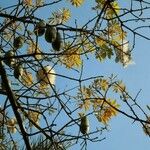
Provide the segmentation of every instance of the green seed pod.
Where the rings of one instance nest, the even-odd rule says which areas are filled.
[[[10,58],[16,55],[15,54],[14,51],[10,50],[11,51],[6,52],[4,56],[5,60],[4,58],[4,63],[10,67],[13,67],[14,66],[16,62],[14,58]]]
[[[14,40],[14,43],[13,44],[14,48],[18,49],[22,47],[24,43],[24,38],[22,36],[18,36],[20,37],[16,37]]]
[[[89,121],[87,117],[88,116],[82,116],[81,119],[80,130],[82,134],[87,134],[89,131]]]
[[[45,34],[45,40],[49,43],[53,43],[51,42],[55,41],[56,37],[56,34],[57,32],[55,27],[50,27],[52,26],[48,27],[47,28]]]
[[[54,42],[52,42],[52,46],[55,51],[60,51],[62,41],[61,40],[61,35],[58,31],[57,34],[56,38]]]
[[[116,56],[115,61],[117,63],[120,61],[118,56]]]
[[[14,76],[17,80],[18,79],[23,75],[23,70],[22,65],[17,65],[16,67],[15,65],[14,72]]]
[[[42,21],[41,21],[37,23],[34,29],[34,32],[36,36],[42,36],[45,32],[45,23]]]

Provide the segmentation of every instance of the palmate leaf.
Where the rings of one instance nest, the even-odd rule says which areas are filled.
[[[113,91],[117,93],[119,92],[122,93],[120,92],[125,92],[126,91],[126,87],[124,83],[121,81],[117,81],[119,82],[115,82],[117,83],[113,85]]]
[[[117,15],[119,15],[120,11],[120,7],[117,1],[112,1],[112,3],[111,1],[107,7],[105,14],[106,19],[107,18],[111,18]],[[107,1],[105,0],[96,0],[97,5],[92,9],[97,10],[99,10],[103,8]]]
[[[28,6],[37,6],[35,7],[42,6],[44,4],[44,0],[34,0],[36,1],[32,0],[23,0],[23,3],[27,5]],[[35,3],[34,4],[34,2],[35,2]]]
[[[78,7],[82,5],[84,1],[85,0],[69,0],[72,5],[76,7]]]
[[[88,111],[89,110],[92,103],[91,104],[91,100],[93,93],[92,89],[90,87],[86,87],[84,86],[79,90],[78,97],[80,99],[79,102],[79,108],[81,109],[85,109],[83,110]]]
[[[65,42],[64,49],[64,53],[61,57],[60,60],[62,64],[66,66],[66,68],[70,69],[74,67],[79,68],[81,67],[82,63],[81,55],[80,54],[82,50],[80,47],[76,46],[73,46],[69,43],[71,42],[67,42],[66,44]]]
[[[111,48],[106,45],[102,45],[104,46],[101,46],[97,52],[95,54],[96,59],[100,60],[98,61],[103,61],[107,58],[111,59],[112,55],[113,57],[113,52]]]
[[[84,111],[88,111],[89,110],[91,105],[91,101],[89,100],[84,100],[83,102],[79,104],[79,106],[80,108],[86,110]]]
[[[44,4],[44,0],[36,0],[36,6],[42,6]]]
[[[24,0],[23,3],[29,6],[31,6],[33,4],[32,1],[33,0]]]
[[[100,103],[101,101],[101,105],[99,102],[95,110],[95,115],[99,122],[101,122],[106,125],[110,121],[112,117],[116,116],[118,113],[119,112],[115,109],[117,109],[121,106],[115,101],[117,100],[108,99],[104,101],[101,100]]]
[[[68,0],[64,1],[58,0],[54,1],[42,0],[23,0],[20,2],[16,3],[8,8],[2,8],[0,17],[5,18],[10,18],[9,22],[14,22],[14,24],[6,26],[1,23],[1,30],[3,34],[1,36],[1,61],[9,59],[14,59],[18,63],[15,67],[6,63],[1,64],[1,70],[5,70],[1,72],[2,82],[6,78],[12,81],[11,87],[6,79],[6,87],[1,89],[2,98],[7,96],[9,97],[1,102],[5,104],[4,109],[9,112],[4,118],[5,128],[4,133],[8,140],[14,141],[9,149],[12,149],[13,143],[16,150],[15,143],[16,141],[20,150],[20,144],[26,144],[26,149],[30,149],[30,143],[33,150],[53,150],[66,149],[71,145],[70,141],[80,145],[82,149],[88,149],[88,141],[97,142],[101,140],[96,134],[102,134],[99,129],[99,124],[92,125],[92,130],[88,133],[88,126],[87,116],[93,120],[95,118],[106,127],[108,123],[119,112],[134,120],[141,122],[147,130],[150,128],[142,119],[134,114],[134,106],[129,102],[129,107],[133,116],[125,112],[123,108],[119,109],[119,99],[128,104],[128,100],[132,100],[126,91],[125,85],[115,79],[115,77],[105,78],[98,69],[95,62],[89,65],[88,62],[93,59],[93,55],[99,60],[111,59],[114,55],[118,58],[118,62],[122,63],[125,66],[130,61],[131,51],[127,42],[122,42],[127,38],[125,30],[132,32],[132,28],[127,24],[128,20],[132,21],[132,15],[137,22],[142,20],[140,16],[136,18],[139,9],[125,9],[121,5],[121,10],[118,5],[120,2],[113,0],[95,0],[95,3],[85,3],[86,7],[81,7],[76,14],[71,17],[70,12],[73,6],[78,7],[84,3],[84,0]],[[22,48],[18,47],[14,50],[13,40],[19,36],[23,36],[25,40]],[[43,37],[44,33],[39,35],[40,29],[48,31],[54,29],[54,35],[52,40],[47,40],[47,34]],[[23,73],[19,73],[21,79],[12,74],[20,64],[23,65]],[[96,11],[88,16],[80,13],[89,10],[96,4]],[[12,120],[8,121],[12,116],[11,106],[12,106],[18,125]],[[68,1],[70,9],[66,8],[59,9],[58,7]],[[4,57],[9,50],[14,52],[13,57]],[[88,115],[80,118],[76,115],[81,111]],[[46,14],[41,11],[42,9],[52,16],[48,21]],[[134,35],[140,35],[138,30],[133,30]],[[45,21],[44,25],[36,26],[41,21]],[[22,24],[22,31],[17,28],[18,24]],[[10,13],[11,9],[18,10],[16,13]],[[48,65],[52,66],[51,69],[44,69]],[[9,91],[13,93],[16,96],[9,96]],[[73,22],[65,24],[71,18]],[[52,68],[56,69],[57,73],[52,72]],[[28,46],[28,52],[25,54],[26,46]],[[34,108],[40,109],[38,114]],[[20,81],[11,80],[15,77]],[[19,121],[16,113],[21,116]],[[125,17],[131,13],[131,18]],[[78,126],[83,136],[80,136]],[[54,81],[55,76],[57,79],[56,85]],[[13,134],[15,130],[11,130],[16,128],[16,135]],[[0,149],[3,149],[1,142]],[[60,133],[63,129],[65,133]],[[80,21],[82,16],[84,20]],[[16,81],[19,86],[16,87]],[[58,8],[55,12],[54,8]],[[91,72],[94,68],[95,72]],[[63,120],[59,118],[63,116]],[[5,142],[5,146],[9,146]],[[117,99],[117,102],[112,99]],[[79,94],[78,93],[78,89],[80,89]],[[49,128],[51,131],[47,132]],[[28,138],[26,138],[26,131]],[[41,45],[43,50],[40,49]],[[23,127],[20,125],[22,123]]]
[[[28,87],[32,85],[33,83],[33,78],[31,73],[26,71],[25,69],[21,78],[22,81],[24,85],[26,85]]]
[[[54,25],[57,24],[66,23],[71,17],[71,13],[69,9],[67,8],[61,8],[63,9],[59,9],[58,11],[53,12],[50,18],[49,19],[49,23]]]

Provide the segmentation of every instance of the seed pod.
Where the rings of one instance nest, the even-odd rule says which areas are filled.
[[[14,40],[14,43],[13,44],[14,48],[18,49],[22,47],[24,43],[24,38],[22,36],[18,36],[20,37],[16,37]]]
[[[6,52],[4,56],[5,60],[4,58],[4,63],[10,67],[13,67],[16,62],[14,58],[9,58],[14,56],[15,56],[15,55],[14,51],[10,50],[11,51]]]
[[[48,27],[47,28],[45,34],[45,40],[49,43],[53,43],[51,42],[55,41],[56,37],[56,34],[57,32],[55,27],[50,27],[52,26]]]
[[[23,70],[22,65],[17,65],[16,67],[15,65],[14,72],[14,76],[16,79],[20,79],[18,78],[21,77],[23,74]]]
[[[38,80],[40,84],[44,86],[49,85],[50,82],[53,86],[55,83],[55,76],[56,78],[55,73],[54,68],[53,70],[51,66],[46,66],[42,69],[38,70],[37,74],[36,77],[37,75],[37,80]]]
[[[42,36],[45,32],[45,23],[42,21],[41,21],[37,23],[34,29],[34,32],[36,36]]]
[[[0,105],[0,127],[4,122],[4,115],[5,117],[4,109],[3,111]],[[0,132],[0,137],[1,137],[1,133]],[[1,138],[0,138],[0,139],[1,139]]]
[[[55,51],[60,51],[62,41],[61,40],[61,35],[58,31],[57,34],[56,38],[54,42],[52,42],[52,46]]]
[[[87,117],[88,116],[82,116],[81,119],[80,130],[82,134],[87,134],[89,131],[89,121]]]

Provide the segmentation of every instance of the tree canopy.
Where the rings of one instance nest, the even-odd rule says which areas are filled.
[[[106,61],[113,63],[119,64],[128,71],[128,66],[134,64],[133,53],[138,37],[150,41],[150,35],[144,31],[149,31],[149,16],[150,2],[147,0],[129,0],[125,3],[120,0],[97,0],[89,2],[88,0],[16,0],[4,4],[0,4],[0,74],[1,79],[0,90],[1,97],[0,118],[0,149],[11,149],[15,150],[22,149],[32,150],[37,149],[63,150],[78,144],[80,149],[88,149],[88,143],[100,142],[106,138],[102,134],[108,130],[110,120],[120,114],[125,116],[141,126],[145,135],[150,136],[150,117],[147,112],[150,111],[150,106],[146,103],[147,109],[141,107],[137,100],[140,93],[140,90],[134,98],[124,81],[118,78],[116,73],[112,72],[109,76],[102,74],[96,73],[99,68],[98,64],[102,64]],[[89,62],[95,62],[93,66],[89,65]],[[91,71],[95,72],[95,75],[90,75]]]

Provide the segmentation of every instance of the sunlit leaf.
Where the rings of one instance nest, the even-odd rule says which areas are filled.
[[[69,9],[65,8],[64,8],[62,9],[61,9],[52,13],[52,15],[49,19],[50,24],[55,24],[53,25],[58,24],[65,23],[70,19],[71,15],[71,13]]]
[[[148,117],[146,121],[149,123],[145,123],[143,127],[143,130],[146,135],[150,136],[150,123],[149,125],[150,121],[150,117]]]
[[[76,7],[78,7],[82,5],[84,1],[85,0],[69,0],[72,5]]]
[[[120,7],[117,1],[114,1],[110,2],[107,6],[107,8],[105,14],[106,19],[107,18],[111,18],[117,15],[119,15],[120,11]],[[102,9],[107,2],[106,0],[96,0],[97,5],[93,8],[94,10],[101,9]]]
[[[69,9],[63,8],[62,11],[62,23],[63,23],[67,22],[70,18],[71,17],[71,13]]]
[[[79,108],[86,110],[85,111],[89,110],[92,103],[91,104],[91,100],[93,93],[92,89],[89,88],[91,87],[87,87],[83,86],[79,91],[78,96],[81,100],[79,100]]]
[[[115,109],[117,109],[121,106],[118,104],[117,104],[116,100],[107,99],[106,101],[103,101],[99,109],[98,110],[98,106],[97,109],[96,107],[95,114],[98,120],[104,124],[107,124],[110,120],[110,119],[118,114],[118,111]]]
[[[64,47],[64,52],[62,57],[61,58],[61,62],[67,67],[65,68],[70,68],[68,69],[75,67],[80,67],[82,63],[82,62],[80,54],[81,50],[79,47],[74,47],[69,45],[71,44],[67,43],[66,44]]]
[[[23,0],[23,3],[29,6],[31,6],[33,4],[32,1],[33,0]]]
[[[7,130],[8,128],[9,132],[14,133],[16,133],[17,129],[16,131],[16,127],[17,123],[16,118],[12,118],[8,120],[7,120],[6,124],[7,126]]]
[[[79,108],[84,109],[86,111],[88,111],[89,110],[91,105],[91,101],[89,100],[83,100],[83,102],[79,104]]]
[[[44,4],[44,0],[36,0],[36,6],[42,6]]]
[[[116,93],[120,92],[121,93],[126,91],[126,87],[122,81],[118,81],[117,83],[113,85],[113,89]]]
[[[31,73],[26,71],[25,69],[22,76],[21,75],[21,80],[23,83],[24,84],[28,87],[30,87],[33,83],[33,78]]]
[[[94,87],[99,89],[105,91],[107,90],[109,86],[109,82],[105,79],[99,78],[101,79],[98,79],[94,80],[94,84],[93,82]]]

